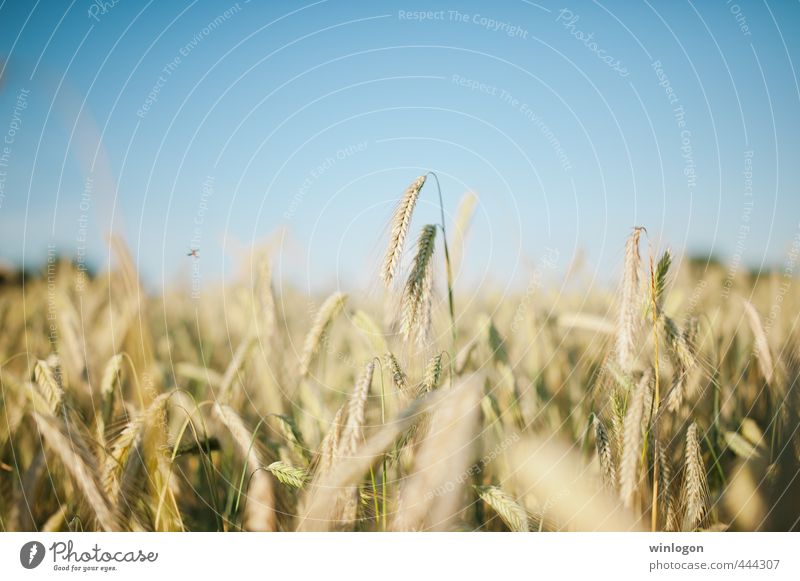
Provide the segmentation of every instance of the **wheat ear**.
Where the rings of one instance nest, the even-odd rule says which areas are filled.
[[[658,477],[659,481],[658,492],[660,507],[660,512],[665,515],[664,525],[666,530],[671,531],[677,530],[676,519],[676,512],[671,490],[672,486],[672,468],[664,445],[661,441],[655,440],[655,458],[659,465],[659,470]]]
[[[161,415],[168,399],[172,394],[172,392],[158,395],[147,408],[130,421],[112,444],[109,453],[106,457],[102,473],[103,486],[111,498],[118,498],[121,487],[120,480],[127,462],[143,431]]]
[[[421,190],[427,177],[424,175],[419,177],[406,189],[396,209],[391,222],[391,230],[389,244],[381,271],[381,277],[385,285],[389,287],[395,278],[401,260],[405,242],[412,218],[414,209]]]
[[[105,445],[105,430],[111,421],[113,416],[115,391],[121,382],[121,369],[124,356],[122,353],[112,356],[106,365],[102,378],[100,389],[101,407],[100,412],[97,416],[97,427],[96,431],[101,443]]]
[[[616,471],[611,444],[608,432],[600,419],[595,415],[593,422],[595,433],[595,441],[596,449],[600,465],[603,482],[608,490],[614,490],[616,486]]]
[[[431,358],[427,364],[425,374],[420,389],[420,394],[423,394],[432,391],[438,387],[440,381],[442,369],[442,354],[440,353]]]
[[[663,325],[666,342],[674,359],[675,373],[672,387],[666,400],[666,408],[671,412],[676,412],[680,407],[686,395],[687,383],[687,376],[695,364],[696,359],[695,348],[693,342],[693,337],[695,326],[690,322],[685,331],[681,334],[677,326],[671,318],[663,316]]]
[[[645,416],[645,405],[652,377],[652,372],[648,367],[631,395],[632,399],[625,414],[623,450],[620,469],[620,496],[626,508],[630,508],[633,504],[634,497],[639,483],[638,467],[643,441],[643,420]]]
[[[53,369],[48,362],[41,360],[37,360],[34,369],[34,380],[39,388],[39,392],[47,402],[50,413],[56,414],[62,405],[64,397],[64,390],[53,372]]]
[[[408,386],[407,376],[402,370],[398,360],[394,354],[390,352],[386,352],[384,358],[395,385],[403,394],[407,394]]]
[[[364,439],[363,429],[365,422],[366,406],[374,372],[375,363],[371,360],[366,366],[363,374],[357,382],[348,402],[347,411],[347,420],[342,435],[342,457],[347,458],[352,458]],[[337,502],[339,507],[335,518],[343,523],[349,523],[356,520],[358,504],[358,491],[356,486],[343,488]]]
[[[513,498],[499,487],[495,486],[476,486],[475,488],[480,498],[490,506],[500,517],[509,529],[513,532],[529,532],[529,527],[528,516],[524,508],[517,503]]]
[[[763,327],[759,316],[753,305],[748,301],[744,301],[744,307],[748,322],[755,339],[755,348],[760,370],[768,383],[772,382],[774,371],[773,359],[765,331]]]
[[[262,338],[261,344],[272,349],[276,326],[277,314],[274,292],[272,282],[272,267],[270,261],[265,258],[259,265],[258,275],[259,275],[256,291],[258,294],[258,301],[260,309],[261,320],[266,336]]]
[[[302,488],[305,484],[308,477],[307,473],[304,469],[293,466],[285,462],[277,461],[267,466],[267,470],[273,474],[277,478],[279,482],[296,489]]]
[[[356,383],[353,391],[348,402],[347,411],[347,419],[342,436],[343,446],[343,455],[347,456],[351,456],[362,442],[363,438],[363,429],[365,422],[365,416],[366,406],[374,372],[375,364],[373,360],[366,364],[365,369],[362,375]]]
[[[112,445],[104,463],[102,473],[104,487],[109,497],[117,500],[114,509],[118,519],[122,520],[127,518],[133,509],[139,506],[138,500],[144,498],[154,474],[159,468],[157,463],[163,447],[166,443],[165,431],[166,415],[166,405],[173,392],[161,394],[151,401],[149,406],[128,423]],[[156,463],[152,461],[155,457]]]
[[[330,427],[319,447],[316,476],[320,477],[330,471],[334,466],[339,453],[341,436],[343,431],[346,412],[346,408],[342,404],[335,414]]]
[[[402,304],[401,333],[406,341],[416,338],[418,345],[423,345],[427,342],[432,316],[433,265],[432,260],[436,231],[436,225],[425,225],[422,230],[417,243],[417,252],[405,287]]]
[[[273,416],[277,419],[280,430],[290,449],[307,464],[311,458],[311,454],[295,421],[291,417],[283,415],[277,414]]]
[[[682,491],[683,519],[681,528],[685,531],[694,531],[705,522],[708,510],[708,489],[705,469],[702,458],[697,424],[693,422],[687,429],[683,486]]]
[[[453,266],[454,270],[458,271],[460,267],[464,254],[465,239],[471,222],[478,199],[474,192],[466,192],[462,197],[459,203],[456,216],[455,230],[453,244]]]
[[[129,426],[131,431],[130,447],[120,459],[116,496],[115,512],[120,521],[128,521],[134,530],[157,530],[159,523],[151,518],[154,512],[160,515],[160,511],[152,511],[150,506],[158,504],[154,499],[167,492],[160,488],[167,486],[171,467],[165,453],[167,442],[166,414],[168,400],[173,393],[169,392],[157,396],[143,413]],[[173,506],[167,504],[167,512],[171,514]]]
[[[306,337],[300,363],[300,374],[303,379],[308,376],[313,359],[319,351],[333,320],[343,309],[347,299],[347,294],[340,292],[335,292],[325,300],[316,315],[311,328]]]
[[[621,295],[617,333],[616,352],[618,364],[624,372],[628,373],[632,370],[635,360],[637,331],[640,325],[639,315],[640,299],[639,295],[640,285],[640,261],[639,244],[642,227],[635,227],[628,239],[626,244],[624,268]]]

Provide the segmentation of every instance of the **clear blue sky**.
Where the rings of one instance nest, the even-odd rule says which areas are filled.
[[[480,201],[469,240],[470,259],[463,276],[526,284],[530,269],[550,247],[558,250],[563,271],[578,248],[600,276],[619,267],[622,245],[631,225],[642,224],[677,252],[712,254],[750,266],[780,265],[799,228],[800,93],[795,65],[800,63],[800,4],[796,2],[487,2],[132,2],[5,2],[0,3],[0,130],[7,157],[0,169],[0,257],[32,266],[42,261],[49,243],[70,255],[84,248],[95,267],[108,262],[104,234],[110,230],[124,234],[149,285],[188,279],[192,264],[186,250],[199,245],[203,285],[231,272],[238,250],[286,227],[281,273],[305,286],[364,286],[375,273],[386,222],[396,199],[415,176],[431,168],[440,176],[449,213],[467,189],[478,193]],[[424,191],[414,228],[437,218],[433,188]]]

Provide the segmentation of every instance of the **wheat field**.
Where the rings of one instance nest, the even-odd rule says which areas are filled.
[[[617,285],[586,287],[573,272],[571,281],[508,295],[458,288],[458,265],[469,260],[468,227],[475,196],[466,196],[451,222],[418,226],[412,218],[419,197],[437,198],[434,173],[417,178],[400,196],[389,226],[385,259],[375,268],[382,296],[351,291],[308,297],[272,279],[270,249],[256,249],[242,277],[194,300],[178,287],[156,294],[145,292],[123,240],[110,238],[115,268],[89,277],[66,260],[48,262],[41,273],[4,281],[0,287],[0,531],[596,531],[797,530],[800,526],[800,482],[798,285],[792,273],[800,249],[793,247],[786,268],[753,273],[671,255],[640,225],[617,234],[621,267]]]

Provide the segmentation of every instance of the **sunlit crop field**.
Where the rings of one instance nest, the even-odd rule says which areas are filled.
[[[387,229],[386,253],[374,285],[384,293],[348,291],[308,297],[273,278],[271,249],[255,249],[238,279],[194,298],[181,287],[146,293],[123,241],[113,238],[114,268],[90,276],[67,262],[52,260],[39,273],[4,282],[0,290],[0,526],[2,530],[265,531],[326,530],[384,531],[793,530],[800,520],[798,285],[792,273],[800,249],[793,247],[785,268],[755,273],[670,254],[642,227],[617,233],[620,266],[616,285],[589,284],[578,267],[560,280],[503,295],[459,287],[459,265],[470,260],[468,231],[473,197],[466,196],[454,222],[420,226],[412,217],[419,196],[435,197],[434,178],[422,176],[402,194]]]

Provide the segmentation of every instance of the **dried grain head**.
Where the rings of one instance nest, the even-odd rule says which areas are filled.
[[[342,311],[347,300],[347,294],[340,292],[336,292],[327,298],[320,308],[315,317],[311,328],[306,337],[300,363],[300,375],[304,378],[308,376],[311,364],[314,358],[317,354],[335,317]]]
[[[684,477],[682,489],[682,504],[683,512],[682,531],[692,531],[706,524],[708,513],[708,488],[705,467],[703,463],[697,424],[693,422],[687,430],[684,471]]]
[[[639,245],[642,227],[635,227],[628,239],[626,245],[624,267],[620,300],[616,347],[617,362],[625,373],[630,372],[634,366],[636,353],[636,340],[641,323],[639,310],[641,302],[640,291],[640,260]]]
[[[614,490],[616,486],[616,470],[611,443],[608,432],[600,419],[595,415],[593,421],[595,436],[595,444],[604,485],[610,490]]]
[[[432,317],[433,265],[432,259],[435,245],[436,225],[426,225],[421,231],[417,245],[417,250],[404,292],[402,302],[401,322],[400,326],[403,337],[408,341],[415,339],[418,344],[423,346],[427,343]]]
[[[400,265],[405,242],[412,218],[414,209],[421,190],[427,177],[423,175],[419,177],[406,189],[396,209],[391,222],[391,228],[389,244],[382,268],[381,277],[385,285],[389,287],[395,278]]]
[[[630,402],[624,420],[624,432],[623,451],[620,469],[620,496],[627,509],[633,505],[634,498],[639,486],[639,476],[638,468],[641,455],[643,440],[643,423],[645,416],[645,408],[650,391],[650,383],[652,379],[652,373],[649,368],[643,375],[631,396]]]

